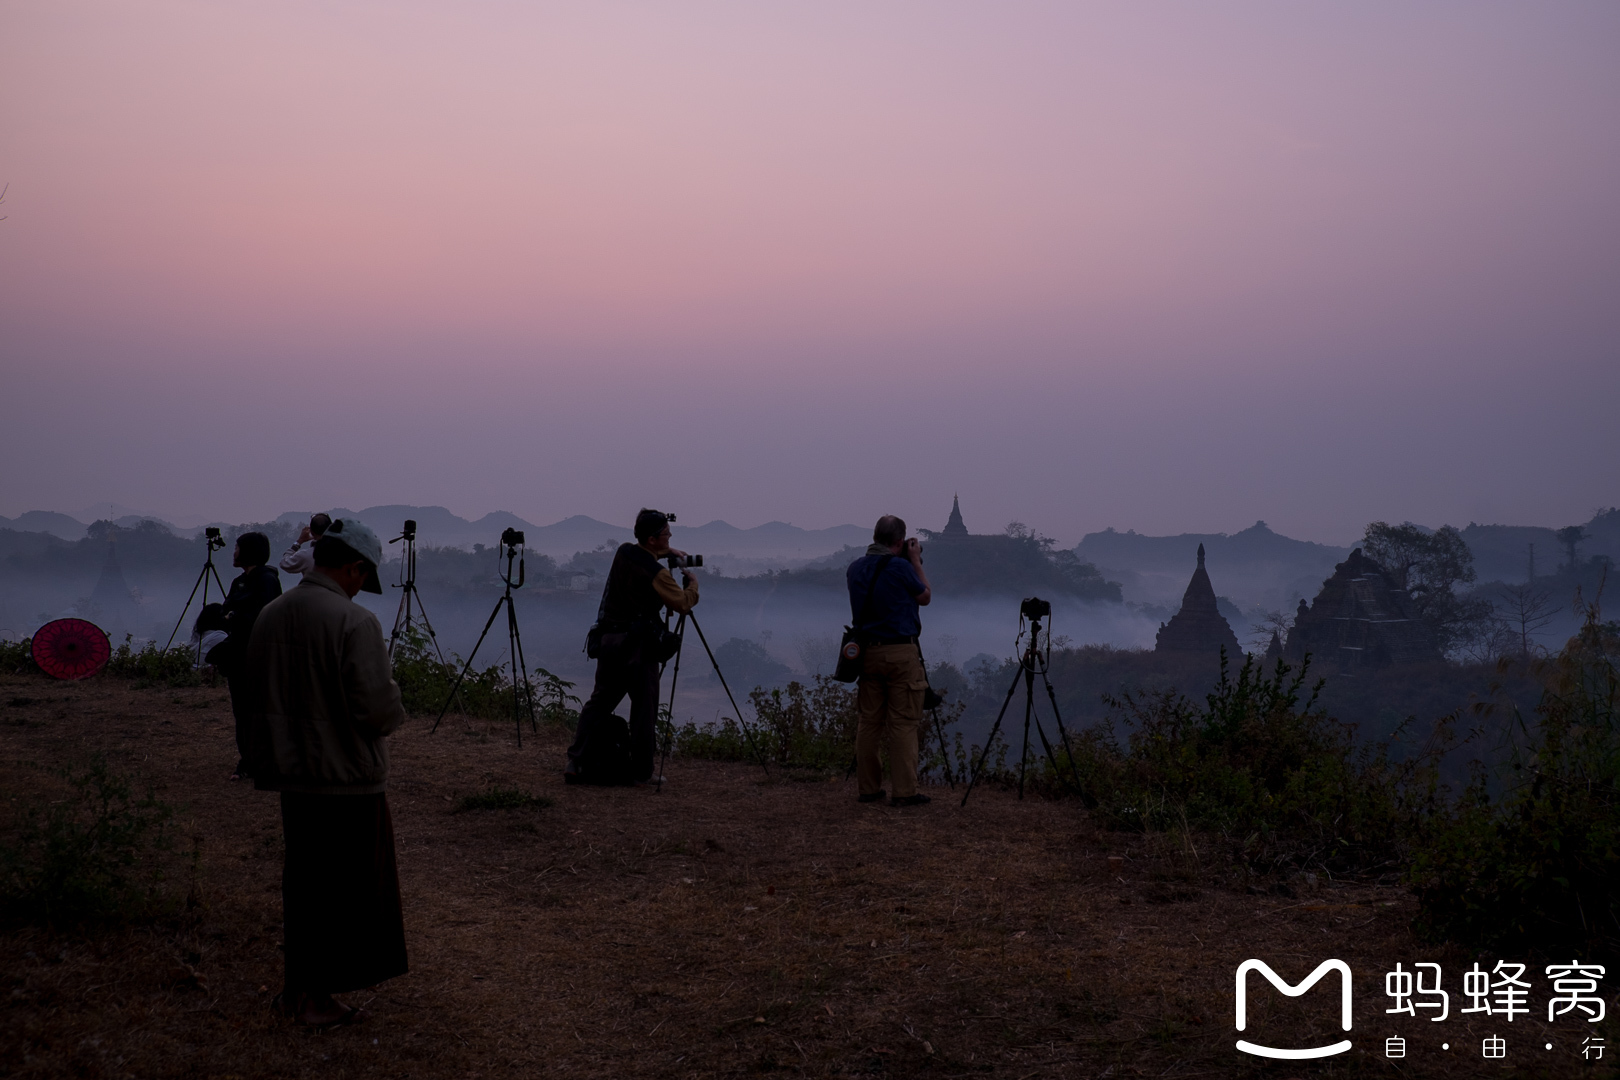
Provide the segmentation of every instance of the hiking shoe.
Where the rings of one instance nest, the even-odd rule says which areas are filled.
[[[871,794],[863,794],[858,796],[858,803],[872,803],[882,801],[886,796],[886,791],[880,790]]]
[[[931,801],[930,797],[925,794],[918,793],[910,796],[902,797],[896,797],[890,800],[889,805],[896,807],[915,806],[927,804]]]

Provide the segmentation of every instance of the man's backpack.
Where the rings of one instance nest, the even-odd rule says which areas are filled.
[[[617,715],[593,718],[579,760],[580,770],[570,782],[601,786],[622,786],[634,783],[631,762],[631,739],[627,720]]]

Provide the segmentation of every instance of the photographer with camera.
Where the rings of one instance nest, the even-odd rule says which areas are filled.
[[[332,519],[325,513],[317,513],[312,516],[308,525],[302,528],[297,540],[284,554],[279,563],[280,570],[290,574],[307,574],[315,568],[314,553],[314,544],[329,528]]]
[[[887,748],[893,795],[889,805],[904,806],[927,804],[930,797],[917,792],[918,741],[927,681],[918,644],[920,629],[919,607],[931,603],[931,588],[922,565],[919,541],[906,538],[906,522],[892,514],[879,518],[867,553],[850,565],[846,575],[853,619],[852,627],[862,641],[863,664],[858,684],[858,712],[856,759],[859,802],[870,803],[884,799],[879,748]]]
[[[678,614],[689,614],[698,601],[698,583],[690,571],[683,569],[683,585],[677,585],[670,569],[659,562],[672,556],[684,562],[688,554],[670,547],[670,515],[644,508],[637,516],[634,528],[636,543],[623,543],[617,550],[607,578],[596,622],[587,636],[587,655],[599,661],[593,691],[581,711],[575,740],[568,750],[564,778],[570,784],[617,784],[649,782],[654,770],[660,666],[675,650],[677,637],[667,631],[660,608]],[[628,693],[631,706],[627,733],[612,713]]]

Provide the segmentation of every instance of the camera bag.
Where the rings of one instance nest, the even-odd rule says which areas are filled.
[[[833,677],[836,681],[850,683],[858,680],[864,668],[865,641],[859,627],[867,621],[875,594],[875,588],[882,574],[895,556],[891,554],[881,557],[875,569],[865,599],[852,625],[846,626],[841,642],[838,658]]]

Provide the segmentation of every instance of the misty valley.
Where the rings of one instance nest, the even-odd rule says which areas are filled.
[[[1108,704],[1123,695],[1175,690],[1198,699],[1218,681],[1222,655],[1234,673],[1247,655],[1300,662],[1309,651],[1325,710],[1366,738],[1385,739],[1411,716],[1423,725],[1495,693],[1530,708],[1535,689],[1528,680],[1494,676],[1497,661],[1554,653],[1578,628],[1577,596],[1596,599],[1620,547],[1620,511],[1609,509],[1581,525],[1556,529],[1471,524],[1462,530],[1381,526],[1387,535],[1340,547],[1290,539],[1260,523],[1239,532],[1156,537],[1108,529],[1065,549],[1016,522],[993,534],[970,532],[955,504],[940,529],[918,529],[937,599],[924,613],[921,645],[933,683],[959,711],[956,728],[970,742],[984,738],[1017,671],[1020,598],[1037,595],[1053,602],[1051,679],[1064,720],[1077,730],[1125,716]],[[630,530],[580,516],[542,528],[505,513],[470,522],[437,507],[384,506],[348,512],[390,539],[407,517],[419,521],[417,587],[440,650],[465,659],[501,593],[498,533],[514,526],[526,531],[525,586],[515,595],[526,663],[588,691],[592,668],[582,649],[615,548]],[[734,696],[830,674],[849,607],[843,571],[870,539],[858,525],[811,531],[777,523],[747,530],[713,522],[674,529],[674,544],[705,557],[697,616]],[[0,634],[15,642],[52,619],[74,615],[97,623],[116,644],[166,644],[206,557],[201,532],[134,515],[84,524],[65,515],[36,512],[0,521]],[[693,649],[674,707],[677,723],[711,724],[733,712],[703,652]],[[246,530],[264,531],[277,555],[292,544],[308,515],[289,513],[263,524],[220,524],[228,544],[214,562],[228,584],[230,541]],[[359,596],[388,630],[396,618],[402,567],[396,542],[381,573],[385,594]],[[1357,619],[1388,637],[1393,626],[1411,625],[1419,636],[1383,655],[1344,638],[1340,625]],[[506,636],[494,631],[475,656],[477,670],[508,664]],[[185,642],[202,599],[199,593],[175,637]],[[1371,542],[1393,566],[1380,568],[1359,552]],[[1372,575],[1384,579],[1384,598],[1361,595]],[[1209,611],[1195,611],[1201,573]],[[1361,585],[1332,585],[1353,569]]]

